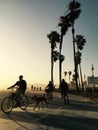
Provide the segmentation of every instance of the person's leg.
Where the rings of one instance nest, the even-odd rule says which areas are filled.
[[[67,104],[69,104],[69,99],[68,94],[66,95],[67,99]]]
[[[16,106],[19,106],[20,105],[20,101],[22,93],[20,90],[17,90],[16,93]]]
[[[62,90],[61,93],[61,97],[64,98],[64,95]]]
[[[63,96],[64,100],[64,104],[66,104],[66,92],[64,92],[64,98]]]
[[[17,90],[14,94],[15,106],[13,107],[18,107],[19,106],[18,104],[19,100],[18,98],[18,94]]]

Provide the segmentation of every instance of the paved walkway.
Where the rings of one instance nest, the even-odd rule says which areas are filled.
[[[96,104],[90,101],[89,99],[73,95],[71,95],[69,96],[70,100],[70,104],[68,105],[63,104],[63,102],[59,94],[56,93],[54,96],[54,100],[53,103],[49,104],[49,106],[47,109],[45,105],[44,108],[39,110],[36,108],[34,112],[33,110],[34,104],[32,104],[28,107],[26,111],[21,110],[20,108],[15,108],[9,115],[3,114],[5,113],[0,112],[0,130],[40,130],[98,130],[98,104]]]

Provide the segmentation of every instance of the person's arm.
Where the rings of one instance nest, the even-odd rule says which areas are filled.
[[[6,88],[9,89],[13,88],[17,85],[17,81],[15,84],[10,87]]]

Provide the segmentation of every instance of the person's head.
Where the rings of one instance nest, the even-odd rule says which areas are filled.
[[[53,84],[52,81],[49,81],[49,84]]]
[[[62,82],[65,82],[64,78],[63,80],[62,78]]]
[[[48,82],[51,83],[51,81]]]
[[[19,78],[19,80],[22,80],[23,79],[23,75],[20,75]]]

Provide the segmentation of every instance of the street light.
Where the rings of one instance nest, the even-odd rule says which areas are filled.
[[[92,77],[93,89],[94,91],[94,68],[92,63],[92,69],[91,67],[92,73]]]

